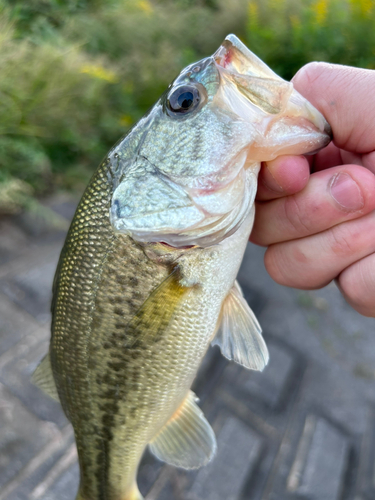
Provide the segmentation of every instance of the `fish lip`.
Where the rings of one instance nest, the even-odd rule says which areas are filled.
[[[246,46],[238,37],[233,34],[229,34],[222,43],[212,57],[218,67],[228,70],[232,73],[236,73],[239,75],[255,76],[275,80],[285,81],[279,76]]]
[[[169,249],[169,248],[173,250],[189,250],[193,248],[197,248],[197,245],[191,244],[193,245],[179,246],[175,246],[163,241],[158,241],[154,243],[156,244],[160,244]]]
[[[304,153],[305,156],[311,156],[317,153],[323,149],[328,146],[332,139],[332,131],[330,135],[329,136],[328,132],[325,138],[325,142],[322,143],[322,145],[315,149]]]
[[[251,60],[244,51],[245,50],[240,50],[238,46],[241,42],[233,35],[228,35],[223,42],[212,56],[212,57],[220,75],[223,69],[232,73],[237,73],[238,75],[242,75],[246,74],[246,70],[250,70]],[[243,69],[245,71],[239,71],[237,67],[235,68],[231,63],[235,62],[240,58],[237,56],[244,56],[244,60],[248,63],[248,67]],[[235,38],[240,43],[233,43],[233,38]],[[248,48],[244,46],[246,49]]]

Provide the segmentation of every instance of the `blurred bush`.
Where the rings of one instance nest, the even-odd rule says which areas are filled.
[[[375,11],[373,0],[322,0],[301,2],[297,0],[122,0],[0,0],[0,182],[0,212],[13,212],[26,205],[29,198],[60,188],[81,190],[105,153],[156,100],[170,82],[185,65],[213,53],[226,35],[233,31],[256,53],[282,76],[289,78],[304,64],[311,60],[322,60],[373,68],[375,45],[374,33]]]
[[[276,72],[286,79],[290,79],[298,70],[303,65],[311,61],[324,61],[373,69],[375,65],[375,0],[309,0],[305,1],[295,0],[249,0],[248,5],[248,17],[246,35],[246,41],[252,50],[268,63]]]

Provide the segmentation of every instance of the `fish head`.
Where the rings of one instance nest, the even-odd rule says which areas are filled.
[[[323,116],[293,88],[293,84],[282,79],[255,55],[234,35],[229,35],[214,55],[185,68],[171,84],[149,113],[111,153],[116,159],[116,168],[110,215],[113,228],[142,243],[162,242],[174,247],[199,246],[204,247],[216,244],[235,232],[251,211],[257,187],[257,176],[261,161],[268,161],[283,154],[307,154],[326,146],[330,140],[330,128]]]

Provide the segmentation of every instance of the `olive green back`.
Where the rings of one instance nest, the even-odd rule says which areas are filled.
[[[110,164],[108,160],[100,166],[82,197],[71,225],[60,259],[54,283],[51,359],[54,376],[63,408],[74,427],[81,470],[81,495],[90,500],[108,498],[108,475],[110,447],[119,399],[123,394],[113,394],[114,387],[119,387],[127,367],[116,367],[116,356],[126,337],[125,327],[152,291],[169,274],[165,266],[158,266],[148,259],[141,248],[126,236],[114,233],[109,220],[109,207],[113,187],[109,170]]]

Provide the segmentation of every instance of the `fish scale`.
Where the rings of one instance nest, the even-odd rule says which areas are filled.
[[[35,371],[34,380],[62,405],[74,428],[80,467],[80,484],[77,500],[142,500],[136,481],[138,466],[147,444],[157,458],[173,465],[186,468],[197,468],[209,462],[215,454],[216,444],[214,433],[189,389],[210,343],[218,344],[224,356],[250,369],[262,370],[268,361],[268,353],[259,324],[244,298],[236,279],[254,220],[254,205],[260,161],[268,161],[280,154],[302,154],[326,145],[329,141],[328,125],[320,114],[286,82],[275,74],[231,34],[214,55],[183,70],[155,105],[109,153],[94,175],[79,204],[62,251],[54,283],[52,334],[50,352]]]
[[[207,347],[207,342],[203,343],[199,321],[188,325],[187,333],[178,323],[172,325],[163,339],[157,343],[154,351],[149,344],[131,349],[121,350],[122,345],[130,343],[126,318],[131,318],[156,286],[168,275],[168,267],[155,264],[146,257],[142,249],[128,237],[120,234],[115,235],[108,221],[108,195],[110,187],[104,165],[93,180],[80,204],[61,257],[58,274],[60,284],[55,303],[52,346],[54,368],[61,401],[75,429],[78,449],[86,450],[81,465],[81,494],[89,499],[116,498],[134,482],[135,469],[128,464],[136,463],[150,439],[179,405],[185,396]],[[84,263],[88,255],[87,246],[95,256],[95,260],[90,262],[91,269],[95,269],[95,276],[86,273]],[[188,305],[186,313],[181,313],[180,322],[184,323],[184,317],[189,317],[194,306]],[[94,416],[95,425],[87,421],[87,414]],[[72,318],[68,323],[60,319],[61,315]],[[69,378],[74,374],[74,388],[69,383]],[[158,415],[157,423],[153,422],[155,411]],[[151,394],[148,384],[154,388]]]
[[[58,271],[59,289],[55,298],[53,332],[51,348],[57,384],[63,406],[74,426],[78,448],[84,448],[89,459],[81,463],[82,491],[90,498],[96,498],[96,489],[101,489],[103,464],[107,462],[98,443],[103,437],[108,437],[110,417],[115,412],[116,403],[111,403],[100,412],[99,406],[112,398],[105,397],[105,390],[113,389],[114,385],[105,373],[102,380],[97,379],[102,367],[115,357],[110,357],[103,362],[103,354],[107,349],[103,343],[111,341],[110,331],[115,334],[119,331],[116,316],[110,309],[116,310],[121,302],[121,317],[134,315],[153,287],[166,276],[166,271],[148,260],[138,245],[122,235],[115,235],[108,218],[111,185],[108,180],[108,168],[104,164],[89,186],[78,208],[63,250]],[[104,431],[86,420],[90,414],[103,423]],[[86,271],[88,248],[95,257],[88,262],[91,273]],[[115,345],[115,353],[123,339],[121,333]],[[69,378],[74,375],[75,380],[74,389],[69,383]],[[134,277],[141,282],[139,288],[134,287]],[[97,457],[101,458],[99,466],[95,466]],[[93,404],[93,400],[99,395],[98,404]],[[93,474],[97,479],[97,485],[93,484]],[[143,273],[137,272],[140,266]],[[94,448],[90,454],[89,447]]]

